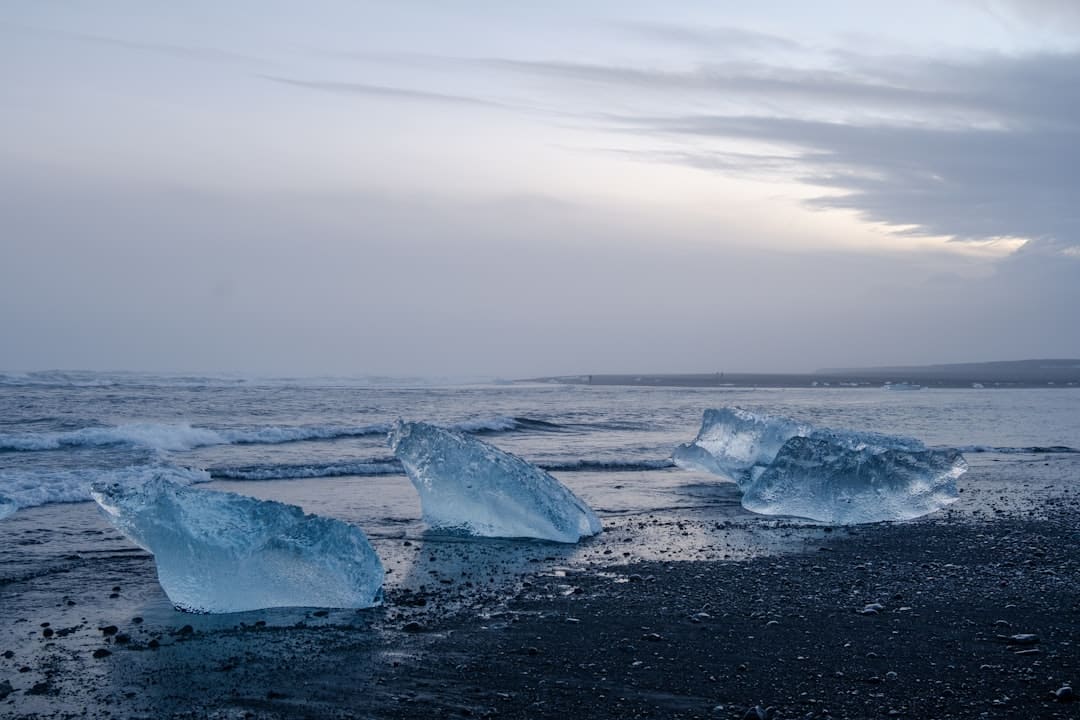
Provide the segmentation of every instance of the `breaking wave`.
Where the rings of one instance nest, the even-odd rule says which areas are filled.
[[[395,458],[364,461],[311,464],[256,465],[208,468],[208,473],[212,479],[244,480],[263,480],[296,479],[351,476],[372,476],[392,474],[403,474],[403,468]]]
[[[324,440],[385,434],[390,427],[384,424],[361,426],[269,426],[246,429],[216,429],[194,426],[184,423],[176,424],[134,423],[108,427],[91,427],[65,432],[23,433],[0,433],[0,451],[42,451],[73,447],[99,447],[115,445],[131,445],[169,451],[189,450],[198,447],[233,444],[278,444],[310,440]]]
[[[0,498],[6,498],[18,509],[56,503],[80,502],[90,500],[89,489],[91,483],[101,481],[107,482],[134,483],[143,482],[158,474],[167,473],[171,480],[185,484],[208,482],[211,478],[209,473],[199,469],[178,467],[164,464],[156,464],[107,469],[95,468],[83,468],[71,470],[35,471],[0,470]]]
[[[102,447],[116,445],[130,445],[165,451],[184,451],[206,446],[229,445],[281,444],[306,441],[318,441],[384,435],[391,429],[388,423],[353,425],[262,426],[243,428],[215,428],[196,426],[186,423],[163,424],[153,423],[130,423],[115,426],[89,427],[60,432],[0,433],[0,451],[15,452],[44,451],[75,447]],[[515,432],[569,432],[589,426],[567,425],[526,417],[493,416],[463,421],[447,425],[450,429],[473,434],[491,434]]]

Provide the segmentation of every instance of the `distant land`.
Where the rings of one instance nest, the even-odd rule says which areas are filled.
[[[688,374],[599,374],[530,378],[522,382],[538,382],[617,386],[696,387],[893,387],[898,390],[929,388],[1051,387],[1055,386],[1080,387],[1080,359],[1034,359],[1026,360],[887,367],[821,369],[810,373],[771,374],[767,373],[723,372]]]

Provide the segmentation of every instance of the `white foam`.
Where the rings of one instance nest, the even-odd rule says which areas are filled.
[[[309,440],[317,440],[385,434],[390,429],[388,424],[357,426],[328,425],[324,426],[269,426],[252,428],[215,430],[186,423],[167,424],[145,423],[133,423],[109,427],[93,427],[65,432],[21,433],[0,433],[0,450],[15,451],[43,451],[71,447],[98,447],[126,444],[168,451],[184,451],[199,447],[233,444],[277,444]]]
[[[512,417],[500,416],[491,417],[465,421],[451,425],[450,429],[469,433],[492,432],[502,432],[514,430],[518,428],[520,424],[517,420]]]
[[[0,470],[0,497],[6,497],[16,509],[55,503],[90,501],[90,484],[97,481],[130,484],[143,482],[166,470],[174,480],[188,484],[207,482],[211,479],[208,472],[191,468],[180,468],[161,464],[153,465],[130,466],[111,469],[89,468],[73,470],[36,471]]]

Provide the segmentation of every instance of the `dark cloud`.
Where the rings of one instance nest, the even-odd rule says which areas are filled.
[[[814,185],[837,191],[809,202],[815,206],[853,210],[870,220],[914,228],[917,233],[951,236],[959,240],[984,240],[1009,236],[1080,244],[1080,105],[1080,85],[1073,79],[1080,55],[1044,54],[1029,56],[984,55],[963,61],[848,56],[833,70],[782,68],[759,63],[731,64],[682,72],[550,62],[488,61],[508,70],[544,75],[570,82],[601,83],[634,91],[679,92],[703,107],[720,107],[714,112],[606,117],[624,130],[649,138],[686,141],[687,150],[643,151],[642,157],[728,173],[785,173]],[[766,152],[709,150],[709,140],[754,141],[752,146],[773,148]],[[777,146],[790,149],[788,154],[776,153]]]
[[[721,156],[722,170],[737,171],[740,160],[745,168],[787,162],[789,169],[811,184],[832,188],[843,192],[810,201],[817,206],[856,210],[868,219],[896,225],[915,225],[924,233],[976,240],[1006,236],[1033,238],[1047,236],[1080,239],[1080,206],[1074,201],[1080,191],[1080,153],[1076,152],[1080,134],[1075,130],[942,129],[883,125],[865,126],[781,118],[696,117],[647,122],[648,130],[687,135],[738,138],[784,144],[802,149],[791,159],[770,155]],[[690,155],[690,165],[707,166],[708,154]]]

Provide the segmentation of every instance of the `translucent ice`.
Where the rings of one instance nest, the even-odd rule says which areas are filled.
[[[933,512],[958,499],[955,480],[966,471],[967,465],[960,453],[954,450],[930,450],[909,439],[839,431],[816,431],[809,437],[793,437],[782,446],[774,460],[743,487],[742,504],[746,509],[763,514],[799,516],[829,523],[846,524],[909,519]]]
[[[18,507],[14,501],[0,494],[0,520],[11,515],[16,511]]]
[[[162,473],[141,484],[95,484],[90,492],[112,523],[132,541],[154,554],[160,584],[176,608],[194,612],[226,613],[284,606],[363,608],[381,603],[384,568],[362,531],[344,522],[305,514],[299,507],[227,493],[189,488],[171,481]]]
[[[691,443],[678,446],[672,456],[677,465],[689,469],[703,470],[723,476],[742,485],[748,480],[753,467],[767,465],[776,455],[782,445],[791,437],[809,434],[811,426],[784,417],[756,414],[737,407],[705,410],[701,428],[695,440]]]
[[[431,528],[454,533],[488,537],[528,537],[568,543],[599,533],[602,528],[600,520],[584,502],[552,476],[528,462],[467,435],[423,423],[398,421],[390,432],[388,441],[420,495],[424,519]]]

